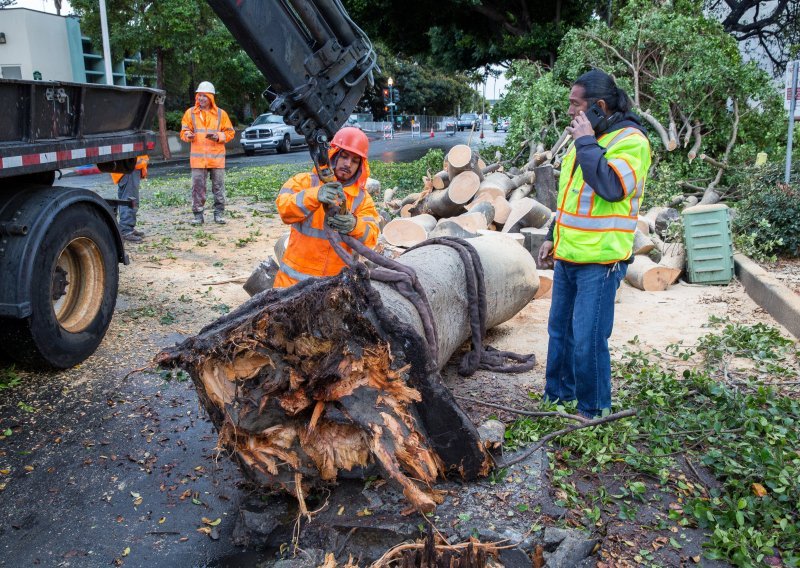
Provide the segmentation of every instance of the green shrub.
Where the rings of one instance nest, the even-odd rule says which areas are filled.
[[[423,176],[441,171],[444,158],[443,150],[431,148],[425,156],[413,162],[407,163],[393,163],[370,160],[371,176],[381,182],[382,188],[398,187],[395,197],[403,197],[411,193],[418,192],[423,189]],[[381,196],[372,196],[377,199]]]
[[[736,212],[732,225],[735,243],[739,250],[758,260],[774,260],[777,255],[800,256],[800,188],[796,185],[787,185],[777,181],[783,177],[777,165],[764,169],[760,175],[753,175],[738,188],[743,197],[736,205]]]
[[[167,130],[179,132],[181,129],[181,123],[183,115],[183,111],[167,111],[165,114],[166,120],[166,124]]]

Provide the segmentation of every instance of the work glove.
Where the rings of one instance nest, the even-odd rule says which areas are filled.
[[[318,192],[317,199],[322,204],[332,205],[337,206],[344,202],[345,198],[344,192],[341,183],[337,182],[328,182],[321,186]]]
[[[336,231],[343,234],[349,234],[355,227],[357,221],[355,216],[349,212],[328,217],[327,222],[328,226],[329,226]]]

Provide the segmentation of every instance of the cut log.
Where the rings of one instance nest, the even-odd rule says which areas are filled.
[[[377,466],[384,476],[397,484],[408,501],[418,510],[428,512],[437,506],[427,487],[450,471],[468,480],[487,475],[492,464],[476,430],[436,373],[471,333],[465,272],[457,253],[448,247],[435,245],[418,248],[398,258],[400,262],[414,268],[430,304],[438,337],[438,355],[430,356],[421,318],[411,303],[390,286],[368,281],[349,269],[336,277],[311,280],[295,286],[258,295],[180,345],[162,352],[156,359],[160,364],[183,367],[192,376],[199,398],[219,433],[219,447],[236,459],[246,476],[266,487],[282,488],[299,499],[312,488],[334,483],[341,473],[368,475]],[[485,274],[488,329],[511,318],[533,298],[539,285],[533,261],[522,248],[504,246],[495,239],[473,240]]]
[[[479,189],[475,196],[474,200],[480,200],[488,198],[493,201],[497,197],[501,197],[505,200],[505,193],[502,188],[494,187],[488,187],[483,190]]]
[[[478,156],[468,145],[460,144],[451,148],[446,157],[446,164],[445,168],[447,171],[452,184],[453,181],[458,174],[467,171],[475,173],[481,181],[483,177],[481,170],[478,166]]]
[[[420,208],[422,212],[429,213],[437,217],[450,217],[465,212],[465,206],[475,195],[480,184],[478,175],[470,171],[466,171],[459,174],[452,179],[447,189],[432,191],[423,201]]]
[[[384,191],[383,200],[383,204],[385,205],[391,201],[392,201],[397,190],[396,186],[395,188],[388,188]]]
[[[433,175],[431,180],[432,186],[435,189],[439,190],[444,189],[449,185],[450,179],[449,175],[447,171],[441,171]]]
[[[534,171],[535,175],[534,186],[534,195],[535,199],[550,209],[557,210],[557,198],[558,194],[557,175],[551,163],[536,168]]]
[[[429,234],[429,238],[440,237],[454,237],[468,239],[476,238],[478,234],[465,228],[460,224],[454,221],[454,218],[440,219],[436,226]]]
[[[659,264],[678,271],[678,272],[671,284],[675,283],[683,272],[685,268],[685,249],[683,245],[679,243],[666,243],[662,250],[662,255]]]
[[[493,222],[495,217],[495,208],[492,202],[486,201],[474,202],[468,205],[468,214],[480,214],[484,216],[487,226]]]
[[[637,221],[637,230],[641,231],[643,234],[648,235],[654,232],[654,221],[650,219],[640,215]]]
[[[495,211],[494,222],[505,225],[512,210],[510,203],[506,199],[501,196],[497,196],[492,201]]]
[[[534,299],[541,299],[550,298],[551,296],[553,280],[553,270],[538,270],[539,283],[539,287],[535,295]]]
[[[382,236],[389,244],[404,247],[411,247],[423,241],[427,238],[428,234],[436,225],[436,220],[432,215],[425,214],[415,216],[406,218],[397,218],[388,223],[384,228],[382,232]]]
[[[467,213],[448,219],[451,221],[458,224],[467,231],[474,234],[478,234],[479,231],[488,229],[488,225],[485,214],[481,212],[476,212],[474,213]],[[493,214],[493,206],[492,208],[492,216]]]
[[[508,199],[509,202],[513,202],[528,196],[532,192],[533,186],[529,184],[523,184],[515,189],[509,194]]]
[[[548,232],[548,227],[542,227],[540,228],[524,228],[520,230],[525,239],[525,247],[530,253],[537,263],[537,269],[545,268],[544,266],[540,266],[538,259],[538,254],[539,250],[546,239]]]
[[[625,279],[631,285],[641,290],[648,291],[664,291],[675,281],[680,274],[680,270],[661,265],[656,264],[650,260],[647,256],[639,255],[634,258],[633,264],[629,265]]]
[[[412,215],[412,211],[415,207],[414,203],[408,203],[406,204],[401,206],[400,211],[400,216],[404,218],[410,218]]]
[[[656,248],[656,246],[652,239],[637,229],[634,234],[633,250],[633,254],[638,255],[646,255]]]
[[[552,212],[545,206],[533,199],[526,197],[513,202],[511,205],[512,210],[503,228],[503,232],[510,232],[513,227],[518,224],[522,227],[534,227],[538,228],[544,226],[550,218]]]
[[[680,215],[676,209],[664,207],[654,207],[647,211],[645,215],[646,218],[652,220],[653,232],[663,238],[669,226],[673,223],[680,222]]]
[[[267,260],[263,261],[257,266],[243,285],[243,289],[247,292],[250,297],[258,293],[272,288],[274,283],[275,278],[280,267],[271,255]]]

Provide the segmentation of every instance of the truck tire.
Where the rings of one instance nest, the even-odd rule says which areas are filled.
[[[65,369],[80,363],[91,355],[99,345],[110,323],[116,303],[119,274],[112,230],[98,212],[87,204],[78,204],[61,211],[49,226],[32,264],[31,315],[23,319],[0,319],[0,346],[9,357],[27,366],[43,368]]]
[[[284,138],[278,147],[278,152],[283,154],[290,152],[291,148],[291,142],[289,134],[285,134]]]

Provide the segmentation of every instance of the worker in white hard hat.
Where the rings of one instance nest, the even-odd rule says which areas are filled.
[[[216,106],[215,97],[216,92],[213,84],[204,80],[198,86],[195,97],[195,105],[186,111],[182,120],[181,139],[191,143],[190,158],[190,165],[192,172],[192,210],[194,214],[193,224],[204,224],[204,208],[206,200],[207,178],[211,178],[212,191],[214,198],[214,222],[224,225],[225,194],[224,179],[225,157],[225,143],[233,139],[235,133],[227,112]]]

